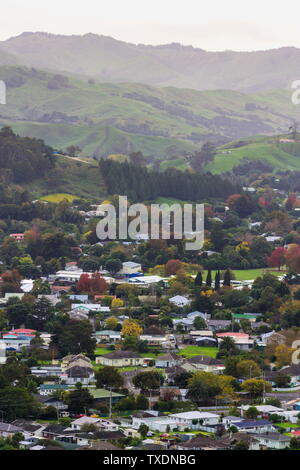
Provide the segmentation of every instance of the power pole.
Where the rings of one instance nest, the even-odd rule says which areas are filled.
[[[112,387],[109,387],[110,393],[109,408],[109,418],[111,418],[112,414]]]

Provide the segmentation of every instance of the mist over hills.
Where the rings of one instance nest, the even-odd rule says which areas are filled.
[[[161,87],[170,86],[200,90],[225,89],[246,92],[256,92],[289,87],[292,81],[300,78],[300,50],[293,47],[287,47],[265,51],[243,52],[228,51],[218,52],[210,52],[190,46],[184,46],[175,43],[157,46],[131,44],[105,36],[93,34],[67,36],[44,33],[28,33],[0,42],[0,64],[16,60],[21,64],[42,69],[63,72],[81,77],[85,76],[108,82],[138,82]]]

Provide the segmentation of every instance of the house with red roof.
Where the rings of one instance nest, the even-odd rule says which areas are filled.
[[[223,333],[217,333],[217,337],[219,342],[220,343],[224,338],[229,337],[233,339],[237,347],[241,350],[245,350],[247,351],[253,349],[254,345],[254,340],[250,338],[248,334],[244,333],[234,332],[225,332]]]
[[[14,238],[16,241],[20,242],[24,240],[24,233],[14,233],[10,234],[10,237]]]

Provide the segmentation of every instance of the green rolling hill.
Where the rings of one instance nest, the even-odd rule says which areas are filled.
[[[229,171],[234,167],[240,164],[243,159],[264,161],[264,162],[274,169],[285,170],[295,170],[300,171],[300,143],[280,143],[280,137],[287,137],[285,136],[278,136],[268,137],[260,136],[246,141],[246,145],[236,148],[234,142],[218,148],[218,151],[213,162],[206,166],[206,170],[215,173],[223,173]]]
[[[113,153],[129,154],[133,151],[141,150],[150,160],[165,160],[164,165],[173,166],[168,160],[176,160],[175,166],[184,167],[183,156],[199,148],[203,142],[210,140],[219,145],[258,134],[271,135],[286,132],[293,119],[297,119],[299,108],[291,103],[290,91],[279,90],[250,94],[227,90],[200,91],[170,87],[161,88],[135,83],[114,84],[110,83],[98,83],[92,80],[83,81],[52,73],[19,66],[3,65],[0,69],[0,78],[7,83],[7,105],[0,106],[0,125],[10,125],[22,135],[42,138],[56,149],[64,149],[70,145],[78,145],[82,150],[81,156],[101,158]]]

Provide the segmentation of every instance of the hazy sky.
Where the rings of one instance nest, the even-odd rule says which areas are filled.
[[[199,0],[85,0],[10,0],[0,7],[0,41],[25,31],[44,31],[59,34],[84,34],[90,32],[111,36],[128,42],[154,44],[177,42],[210,50],[252,50],[272,48],[284,46],[300,46],[300,0],[287,0],[280,2],[272,0]]]

